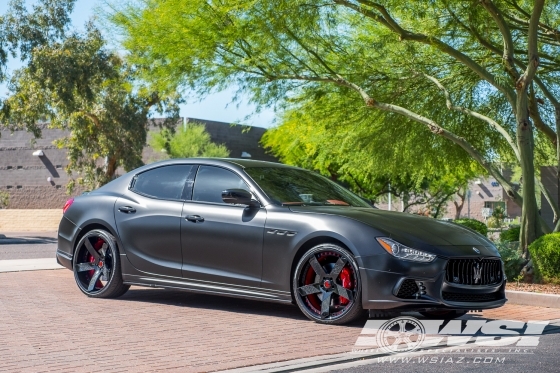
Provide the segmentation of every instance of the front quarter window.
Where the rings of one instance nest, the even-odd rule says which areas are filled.
[[[371,207],[364,200],[337,184],[324,177],[309,171],[294,168],[282,167],[249,167],[244,170],[261,188],[275,204],[286,206],[340,206]]]

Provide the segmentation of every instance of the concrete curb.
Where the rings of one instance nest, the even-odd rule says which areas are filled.
[[[560,295],[517,291],[506,290],[506,296],[510,304],[535,306],[553,308],[560,308]]]
[[[11,272],[27,271],[44,270],[49,270],[60,269],[64,268],[57,263],[55,258],[41,258],[39,259],[26,259],[4,260],[0,260],[0,273]]]

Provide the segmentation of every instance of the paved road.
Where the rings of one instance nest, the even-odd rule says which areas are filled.
[[[120,299],[108,300],[88,298],[77,289],[71,271],[65,270],[0,273],[0,355],[2,359],[0,372],[25,372],[54,371],[58,372],[157,371],[204,372],[351,351],[363,327],[365,320],[346,326],[327,326],[309,322],[295,306],[148,288],[133,288]],[[560,319],[560,309],[548,309],[520,306],[507,306],[500,309],[484,312],[484,317],[526,320],[531,319]],[[560,360],[557,353],[552,357],[533,359],[539,371],[546,372],[553,363],[560,366]],[[381,366],[382,371],[411,371],[407,364]],[[558,340],[554,339],[546,343],[551,348],[539,350],[539,354],[549,354]],[[441,365],[431,364],[427,369],[443,369]],[[379,365],[359,369],[378,369]]]
[[[56,243],[56,232],[27,233],[23,232],[21,233],[8,233],[5,238],[0,238],[0,260],[27,259],[50,258],[54,258],[56,253],[57,244]]]
[[[525,354],[520,353],[516,354],[491,353],[483,354],[470,353],[466,354],[432,354],[414,358],[394,359],[379,359],[370,364],[363,366],[357,366],[340,370],[330,370],[334,373],[378,373],[382,372],[393,373],[408,373],[412,372],[425,373],[483,372],[506,373],[525,373],[529,372],[548,373],[558,373],[560,369],[560,358],[559,354],[560,338],[559,331],[555,331],[551,334],[546,334],[540,337],[540,342],[538,347],[534,349],[533,353]]]

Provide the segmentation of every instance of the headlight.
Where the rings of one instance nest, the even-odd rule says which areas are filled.
[[[418,250],[405,246],[389,238],[383,238],[377,238],[378,241],[385,250],[390,254],[398,258],[405,260],[420,262],[429,262],[433,261],[436,257],[436,255],[431,254]]]

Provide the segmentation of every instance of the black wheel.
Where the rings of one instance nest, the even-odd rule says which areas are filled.
[[[91,297],[100,298],[114,298],[123,295],[131,286],[123,284],[119,254],[115,239],[111,234],[103,230],[96,229],[85,234],[78,243],[73,260],[74,277],[79,288],[83,293]]]
[[[350,322],[363,314],[361,302],[361,282],[357,264],[352,255],[346,250],[334,244],[321,244],[308,251],[299,261],[294,272],[293,281],[293,292],[296,303],[303,313],[310,319],[320,323],[331,324],[344,324]]]
[[[426,311],[420,312],[425,318],[432,319],[452,319],[460,317],[466,314],[468,312],[467,311],[445,310],[435,310],[433,311]]]

